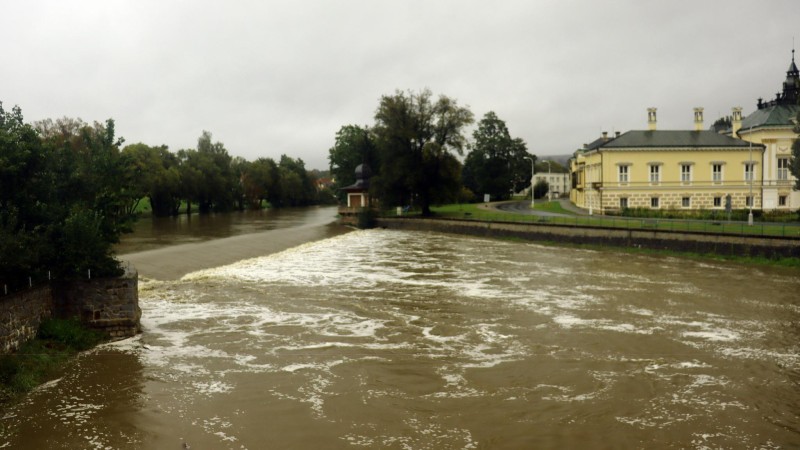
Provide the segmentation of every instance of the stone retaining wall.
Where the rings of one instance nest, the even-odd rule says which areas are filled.
[[[501,237],[515,237],[524,239],[583,244],[591,244],[633,247],[725,255],[748,256],[760,256],[768,258],[800,257],[800,239],[795,238],[760,236],[740,236],[709,233],[691,233],[663,230],[645,230],[531,223],[487,222],[453,219],[385,218],[379,218],[378,226],[393,229],[427,230],[480,236]]]
[[[52,316],[53,306],[53,298],[51,289],[49,285],[30,289],[21,293],[0,297],[0,353],[7,353],[14,350],[22,343],[34,338],[43,319]]]
[[[140,331],[141,310],[138,304],[138,275],[135,270],[128,268],[123,276],[116,278],[103,278],[56,283],[26,290],[0,297],[0,352],[8,353],[34,337],[42,320],[50,317],[67,318],[77,317],[87,326],[107,332],[112,338],[121,338],[133,336]]]

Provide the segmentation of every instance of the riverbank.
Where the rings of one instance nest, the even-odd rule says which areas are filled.
[[[692,233],[652,230],[621,229],[586,226],[571,226],[542,223],[488,222],[469,220],[426,218],[380,218],[377,226],[393,229],[434,231],[488,237],[521,239],[551,244],[561,244],[643,250],[653,252],[667,252],[678,255],[706,255],[710,257],[741,260],[746,259],[754,262],[781,261],[781,265],[800,267],[800,239],[792,238],[761,236],[736,236],[707,233]]]

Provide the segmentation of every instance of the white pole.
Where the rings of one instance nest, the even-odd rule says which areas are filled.
[[[88,269],[88,279],[91,279],[91,269]]]
[[[527,159],[531,161],[531,172],[532,170],[530,183],[531,185],[531,208],[535,207],[534,206],[534,159],[529,157],[525,157],[523,158]]]
[[[751,226],[753,225],[753,206],[754,202],[753,193],[753,181],[755,170],[752,157],[752,125],[748,134],[750,142],[749,147],[749,162],[750,174],[749,178],[750,188],[750,205],[748,217],[748,225]]]

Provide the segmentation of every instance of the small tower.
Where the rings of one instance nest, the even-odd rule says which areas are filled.
[[[732,122],[731,120],[732,131],[731,135],[734,137],[737,137],[737,132],[741,129],[742,121],[742,107],[733,107],[732,110]]]
[[[648,130],[653,131],[655,131],[657,128],[656,112],[657,108],[653,107],[647,109],[648,113]]]
[[[695,131],[702,131],[703,129],[703,112],[704,108],[700,107],[695,107],[694,110],[694,119]]]

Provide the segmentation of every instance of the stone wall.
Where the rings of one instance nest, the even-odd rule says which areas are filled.
[[[77,317],[86,325],[106,332],[113,338],[121,338],[133,336],[140,331],[141,310],[138,304],[138,275],[135,270],[129,267],[124,275],[118,278],[103,278],[56,283],[50,285],[33,288],[0,297],[0,352],[8,353],[34,337],[42,320],[50,317],[69,318]]]
[[[491,237],[513,237],[531,240],[644,248],[738,256],[760,256],[768,258],[795,257],[800,258],[800,239],[783,237],[740,236],[709,233],[691,233],[661,230],[646,230],[532,223],[487,222],[453,219],[380,218],[377,226],[393,229],[407,229],[437,231]]]
[[[7,353],[15,350],[18,346],[34,337],[42,320],[52,315],[53,303],[53,298],[50,286],[42,286],[6,296],[0,298],[0,353]]]
[[[118,278],[107,278],[87,280],[82,280],[59,284],[54,292],[55,316],[63,318],[69,318],[76,317],[90,327],[101,330],[107,333],[113,338],[122,338],[136,335],[140,330],[141,309],[138,304],[138,275],[135,270],[129,267],[124,275]]]

